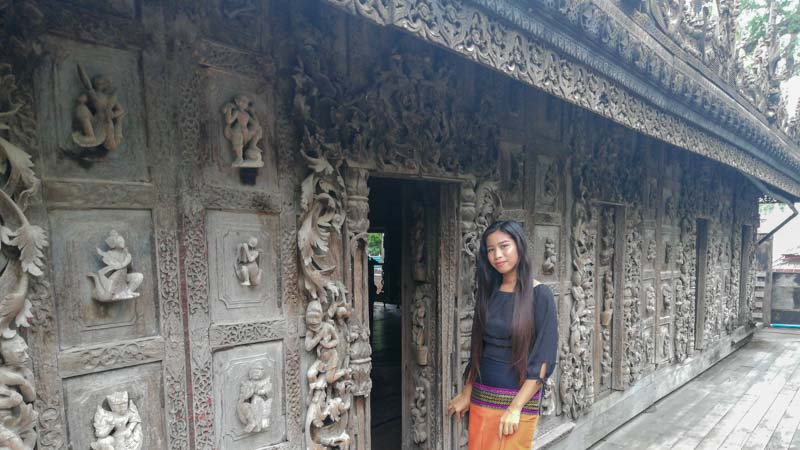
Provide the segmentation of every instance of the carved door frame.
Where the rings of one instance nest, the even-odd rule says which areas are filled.
[[[408,181],[428,181],[437,187],[438,203],[438,217],[426,223],[435,223],[436,229],[429,232],[427,242],[440,245],[428,245],[426,250],[436,262],[435,267],[428,267],[430,289],[435,293],[431,299],[429,313],[438,320],[429,321],[433,326],[426,336],[437,349],[435,362],[426,403],[427,409],[427,440],[408,448],[451,449],[458,438],[444,407],[445,402],[456,392],[460,383],[458,356],[457,294],[459,268],[460,233],[458,217],[459,196],[461,179],[430,177],[423,179],[416,177],[401,177],[397,174],[370,170],[349,164],[344,172],[344,179],[347,190],[347,212],[346,233],[348,244],[344,250],[344,262],[345,284],[351,295],[354,318],[369,327],[368,271],[367,260],[367,234],[369,227],[369,188],[367,184],[369,178],[397,178],[399,184]],[[371,449],[371,428],[370,397],[355,397],[351,412],[350,431],[355,449]],[[408,261],[408,249],[404,246],[404,261]],[[411,229],[404,223],[403,234]],[[413,433],[410,428],[405,427],[405,431]]]

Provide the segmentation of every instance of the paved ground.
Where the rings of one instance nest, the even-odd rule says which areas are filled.
[[[591,450],[654,449],[706,450],[711,449],[800,449],[800,330],[764,329],[757,332],[751,342],[604,438]]]

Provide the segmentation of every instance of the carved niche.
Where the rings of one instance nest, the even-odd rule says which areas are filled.
[[[111,181],[150,181],[145,157],[147,148],[145,111],[140,56],[136,51],[80,43],[63,38],[47,37],[43,39],[47,50],[40,74],[36,80],[39,115],[46,118],[51,125],[40,131],[46,174],[59,178],[99,179]]]
[[[103,405],[98,405],[94,415],[93,426],[96,440],[90,444],[91,450],[142,450],[143,438],[141,420],[137,407],[126,391],[121,391],[107,395]]]
[[[80,448],[96,450],[138,450],[167,447],[167,439],[165,435],[162,405],[164,404],[162,369],[161,363],[156,362],[63,379],[65,402],[69,407],[66,411],[66,420],[70,434],[70,445],[74,448]]]
[[[209,286],[211,318],[213,322],[231,322],[278,316],[281,310],[277,279],[278,261],[278,215],[216,211],[207,211],[206,229],[208,252]]]
[[[198,157],[203,161],[202,171],[205,179],[213,185],[236,188],[249,187],[271,191],[277,190],[277,154],[272,145],[276,131],[275,122],[274,99],[270,84],[266,85],[247,69],[236,67],[219,67],[214,54],[224,54],[232,61],[249,61],[257,57],[204,42],[202,46],[207,60],[209,67],[202,71],[204,96],[200,102],[201,108],[205,108],[208,113],[205,119],[208,127],[207,141],[202,142]],[[268,76],[269,69],[265,67],[261,76]]]
[[[286,437],[285,390],[284,356],[283,343],[279,338],[268,342],[245,345],[218,351],[213,354],[215,402],[214,402],[217,432],[217,449],[245,450],[273,445],[283,442]]]
[[[113,340],[132,339],[156,335],[158,330],[154,295],[152,219],[150,211],[132,210],[54,210],[49,213],[53,240],[52,248],[55,288],[63,297],[63,301],[56,302],[59,337],[62,348],[93,344],[103,344]]]

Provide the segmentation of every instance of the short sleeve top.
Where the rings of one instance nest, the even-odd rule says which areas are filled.
[[[517,374],[512,365],[511,323],[513,319],[513,293],[497,291],[492,295],[488,305],[487,318],[483,339],[484,346],[480,365],[479,378],[480,383],[496,387],[516,389],[520,388]],[[551,375],[556,364],[558,342],[557,319],[556,308],[553,294],[550,288],[542,283],[533,288],[533,309],[534,329],[533,344],[527,360],[527,379],[536,379],[543,383]],[[543,363],[547,365],[544,377],[540,376]]]

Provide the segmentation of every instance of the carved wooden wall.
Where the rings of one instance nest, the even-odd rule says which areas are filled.
[[[560,360],[542,408],[555,416],[542,420],[542,430],[580,419],[597,403],[664,368],[685,363],[748,324],[752,289],[753,227],[757,225],[756,191],[733,169],[650,138],[396,31],[377,27],[315,2],[177,2],[173,6],[123,0],[99,6],[94,2],[17,2],[0,10],[12,46],[0,49],[0,138],[9,175],[1,204],[4,262],[0,288],[29,299],[4,318],[0,351],[30,345],[33,372],[28,374],[25,359],[3,354],[2,374],[23,379],[20,424],[13,431],[28,449],[36,436],[39,448],[199,448],[368,448],[369,438],[370,357],[365,246],[370,175],[438,180],[438,198],[408,205],[409,283],[416,292],[406,310],[410,318],[413,392],[408,412],[410,440],[418,448],[452,448],[466,445],[465,424],[446,421],[440,405],[461,388],[472,323],[475,259],[481,232],[499,217],[520,220],[529,234],[536,277],[553,288],[558,306]],[[124,436],[103,425],[113,419],[132,425]],[[422,19],[402,26],[429,34],[432,25]],[[556,77],[569,68],[550,66]],[[25,390],[35,377],[35,395]]]

